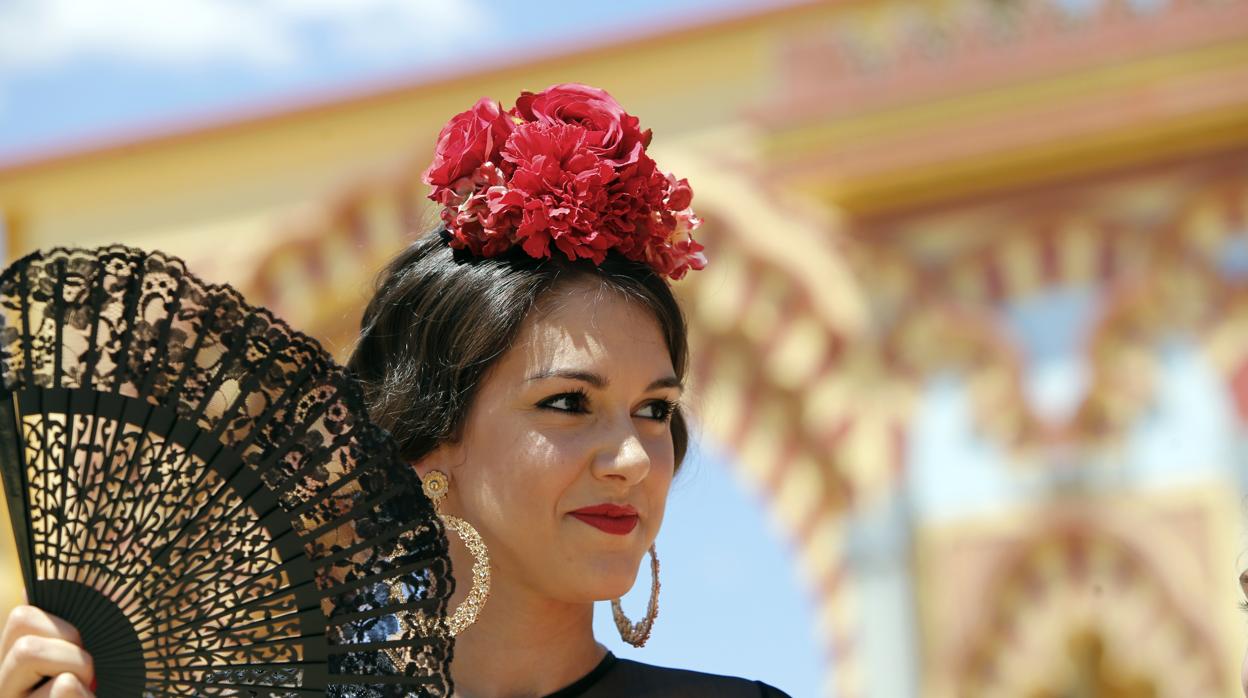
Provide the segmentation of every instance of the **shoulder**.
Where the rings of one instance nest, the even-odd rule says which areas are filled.
[[[664,696],[669,695],[692,696],[711,696],[727,698],[791,698],[785,693],[764,683],[747,679],[651,665],[620,658],[612,669],[613,679],[626,682],[637,691],[629,695],[646,696]]]

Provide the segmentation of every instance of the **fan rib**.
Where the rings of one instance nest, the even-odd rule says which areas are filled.
[[[452,640],[439,625],[454,587],[445,532],[388,431],[370,421],[361,385],[313,338],[295,331],[263,307],[253,307],[231,286],[204,284],[175,257],[114,244],[97,250],[58,248],[25,256],[0,275],[1,327],[10,326],[0,347],[0,372],[8,381],[0,397],[0,466],[31,602],[60,610],[83,634],[100,671],[100,695],[216,695],[448,696]],[[425,660],[396,665],[382,648],[407,647]]]

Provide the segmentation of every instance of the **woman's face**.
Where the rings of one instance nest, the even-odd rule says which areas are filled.
[[[657,319],[642,306],[591,280],[554,291],[529,315],[514,344],[486,374],[470,409],[461,442],[442,446],[420,465],[422,472],[434,466],[450,474],[451,487],[443,509],[475,525],[488,547],[495,583],[518,584],[546,598],[575,603],[619,597],[633,585],[641,559],[658,534],[674,469],[674,452],[668,416],[681,391]],[[611,517],[582,510],[601,505],[615,505]]]

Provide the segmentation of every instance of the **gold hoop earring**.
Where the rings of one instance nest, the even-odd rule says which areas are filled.
[[[473,583],[467,598],[448,616],[442,621],[444,630],[453,637],[461,633],[475,622],[489,595],[490,581],[488,550],[476,529],[461,518],[440,512],[441,502],[449,490],[449,478],[442,472],[435,469],[422,478],[422,491],[432,501],[435,512],[446,528],[457,533],[474,559],[472,570]],[[386,648],[386,652],[400,669],[407,664],[402,654],[397,648]],[[392,592],[401,597],[401,590],[397,584],[391,584]]]
[[[473,624],[488,598],[490,581],[488,550],[475,528],[460,518],[440,512],[441,502],[449,490],[449,480],[443,472],[433,469],[422,480],[422,489],[432,502],[436,513],[447,528],[457,533],[474,559],[472,570],[472,586],[467,598],[448,616],[445,622],[447,629],[452,636],[456,636]]]
[[[652,587],[645,617],[634,625],[624,614],[619,599],[613,599],[611,603],[614,620],[622,640],[636,647],[643,647],[650,635],[653,624],[658,612],[658,597],[660,588],[659,575],[659,563],[653,543],[648,550],[651,557]]]

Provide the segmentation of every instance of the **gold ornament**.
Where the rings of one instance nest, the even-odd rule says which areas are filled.
[[[434,506],[435,511],[439,511],[441,500],[445,497],[449,490],[449,478],[441,471],[433,470],[422,478],[422,489],[425,495],[430,499]]]
[[[614,620],[622,640],[636,647],[643,647],[650,635],[653,624],[658,612],[658,597],[660,588],[659,575],[659,564],[654,544],[648,550],[651,558],[652,587],[645,617],[634,625],[624,614],[619,599],[613,599],[611,603]]]
[[[474,559],[472,570],[473,583],[467,597],[443,622],[444,630],[452,636],[458,635],[474,623],[488,598],[490,581],[488,550],[476,529],[461,518],[440,512],[441,502],[449,490],[449,478],[442,472],[434,469],[422,478],[422,489],[432,502],[436,512],[446,528],[458,534]],[[385,650],[400,670],[405,664],[400,653],[403,648],[389,648]],[[397,595],[400,591],[398,584],[391,584],[392,591]]]

